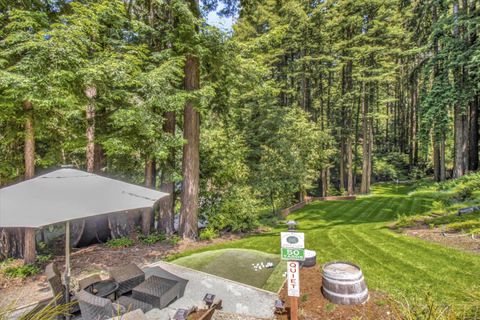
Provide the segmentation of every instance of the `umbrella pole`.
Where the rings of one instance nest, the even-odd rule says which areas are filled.
[[[70,222],[68,221],[66,222],[65,231],[65,272],[64,276],[65,282],[65,302],[67,305],[70,301]],[[66,319],[69,320],[71,316],[67,316]]]

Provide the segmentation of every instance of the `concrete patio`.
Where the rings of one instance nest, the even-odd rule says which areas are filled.
[[[277,294],[236,282],[223,278],[201,272],[180,266],[164,262],[157,262],[144,269],[146,277],[155,272],[155,267],[160,267],[165,270],[182,278],[189,280],[183,297],[162,310],[154,309],[147,313],[147,317],[152,320],[168,320],[175,314],[176,310],[184,308],[185,309],[195,306],[203,309],[205,305],[202,299],[206,293],[215,294],[217,299],[222,299],[223,311],[233,313],[264,318],[272,318],[274,314],[274,301],[279,298]]]

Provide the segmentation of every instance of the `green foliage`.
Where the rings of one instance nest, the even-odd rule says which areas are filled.
[[[160,232],[153,232],[155,233],[150,233],[150,234],[146,236],[142,234],[138,236],[139,241],[143,244],[147,245],[151,245],[165,240],[166,238],[165,234]]]
[[[174,246],[178,244],[181,240],[181,236],[180,238],[178,235],[171,235],[173,236],[169,236],[167,239],[170,244]]]
[[[15,266],[9,266],[4,269],[3,272],[7,277],[12,278],[24,278],[35,275],[40,273],[41,271],[39,267],[33,264],[25,264],[27,265]]]
[[[219,236],[218,232],[214,229],[210,227],[207,227],[200,232],[199,239],[202,240],[211,240],[218,237]]]
[[[53,259],[53,255],[51,254],[45,254],[43,255],[37,255],[36,259],[38,263],[42,264],[47,263]]]
[[[403,180],[407,179],[408,171],[409,170],[408,155],[395,152],[392,152],[384,156],[375,158],[373,162],[373,176],[376,181],[386,181]]]
[[[106,242],[106,246],[112,248],[124,248],[133,246],[135,244],[134,240],[131,239],[127,237],[120,237],[122,238],[110,239]]]
[[[53,298],[46,306],[41,304],[30,311],[19,314],[14,305],[9,305],[0,307],[0,320],[8,320],[14,318],[20,320],[56,320],[60,317],[71,315],[70,310],[72,305],[77,302],[72,302],[68,304],[56,304]]]
[[[419,296],[411,297],[400,300],[394,300],[390,302],[392,315],[394,319],[417,320],[432,320],[436,319],[441,320],[458,320],[477,319],[478,313],[480,309],[480,305],[476,305],[468,307],[453,307],[450,305],[440,303],[434,299],[429,292],[427,295],[423,297]]]

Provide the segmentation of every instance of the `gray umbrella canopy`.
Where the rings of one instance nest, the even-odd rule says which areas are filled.
[[[158,191],[74,169],[60,169],[50,173],[4,188],[0,189],[0,227],[14,227],[37,228],[52,224],[115,212],[153,207],[156,201],[168,195]]]

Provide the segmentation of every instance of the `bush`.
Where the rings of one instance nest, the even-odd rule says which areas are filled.
[[[36,274],[40,273],[40,268],[37,266],[33,264],[25,264],[27,265],[17,266],[12,266],[5,268],[3,272],[7,277],[12,278],[27,278],[25,277],[36,275]]]
[[[130,247],[134,245],[134,241],[131,239],[127,237],[120,237],[122,238],[112,239],[108,240],[106,243],[107,246],[111,248]]]
[[[42,255],[38,255],[36,259],[38,263],[47,263],[52,260],[53,256],[50,254],[46,254]]]
[[[396,152],[392,152],[385,155],[383,155],[374,158],[373,165],[373,170],[372,174],[376,181],[390,181],[398,179],[403,180],[407,179],[409,171],[409,162],[408,155],[401,153]]]
[[[171,245],[177,245],[181,240],[181,238],[177,235],[173,235],[169,237],[168,240]]]
[[[255,198],[251,189],[247,186],[233,187],[218,198],[214,206],[210,206],[204,210],[203,214],[209,224],[209,228],[219,231],[221,230],[240,231],[248,231],[258,226],[259,215],[260,211],[258,202]]]
[[[164,241],[166,238],[165,234],[164,234],[160,232],[154,232],[156,233],[152,233],[147,236],[143,235],[143,234],[139,236],[139,241],[143,244],[147,245],[151,245],[161,241]]]
[[[453,231],[463,231],[467,232],[475,229],[480,228],[480,220],[470,220],[472,221],[468,221],[451,223],[447,225],[447,229]]]
[[[212,228],[208,227],[200,232],[199,240],[211,240],[218,237],[219,235],[217,231]]]

